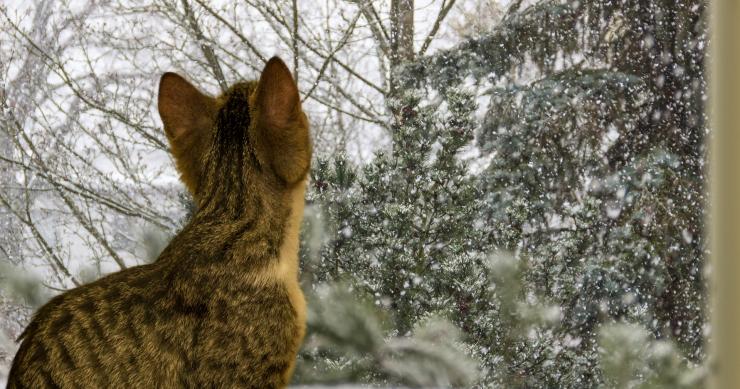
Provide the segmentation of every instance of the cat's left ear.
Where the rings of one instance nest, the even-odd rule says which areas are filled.
[[[170,141],[189,136],[197,131],[208,130],[212,123],[212,119],[215,103],[214,99],[202,93],[185,79],[177,74],[168,72],[161,77],[159,88],[158,109],[167,135]]]
[[[209,143],[209,138],[213,124],[216,108],[215,99],[202,93],[184,78],[174,73],[165,73],[160,80],[158,102],[158,108],[164,127],[177,167],[181,174],[181,178],[193,195],[197,193],[202,167],[201,159]]]
[[[267,63],[261,75],[255,97],[257,116],[255,140],[263,161],[270,164],[274,171],[289,184],[296,183],[305,177],[310,166],[311,150],[308,122],[301,109],[300,97],[297,86],[289,70],[283,61],[277,57],[273,57]]]

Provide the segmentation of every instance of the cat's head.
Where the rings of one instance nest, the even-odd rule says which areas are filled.
[[[308,121],[302,110],[298,90],[289,70],[281,59],[274,57],[267,62],[258,81],[239,82],[217,97],[211,97],[201,92],[182,77],[174,73],[167,73],[162,76],[159,89],[158,108],[181,178],[200,206],[209,201],[221,201],[249,191],[265,191],[277,194],[304,181],[310,166],[311,150]]]

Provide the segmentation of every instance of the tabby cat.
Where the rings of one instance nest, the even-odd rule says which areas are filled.
[[[312,153],[307,120],[302,111],[297,87],[284,63],[276,57],[269,60],[258,81],[237,83],[219,97],[206,96],[177,74],[165,73],[160,81],[158,107],[180,176],[198,205],[193,217],[154,263],[124,270],[57,296],[39,310],[21,336],[22,343],[10,371],[8,388],[281,388],[287,386],[305,330],[305,301],[298,282],[298,235],[303,212],[305,183]]]

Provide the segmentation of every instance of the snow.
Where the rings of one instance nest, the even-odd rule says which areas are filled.
[[[372,2],[378,20],[354,3],[329,0],[312,7],[300,1],[298,77],[305,111],[311,121],[315,156],[308,198],[302,256],[306,293],[335,305],[309,304],[317,319],[309,327],[310,338],[299,360],[299,380],[314,382],[334,374],[382,386],[418,383],[441,371],[447,378],[476,373],[478,387],[636,387],[645,383],[676,382],[692,388],[702,376],[710,327],[707,323],[705,280],[712,274],[703,261],[707,248],[704,224],[706,151],[702,141],[709,131],[704,114],[706,27],[690,15],[707,12],[704,1],[675,1],[670,10],[657,2],[458,1],[416,62],[396,68],[389,55],[390,2]],[[292,61],[291,1],[206,2],[221,20],[197,2],[192,2],[206,39],[193,39],[178,3],[10,1],[0,6],[0,158],[0,192],[1,246],[5,261],[55,288],[71,288],[72,279],[61,274],[51,256],[56,255],[76,279],[89,280],[120,269],[114,255],[130,266],[151,261],[188,219],[191,203],[174,169],[156,109],[158,76],[175,69],[211,94],[220,88],[201,51],[202,45],[212,45],[228,82],[255,78],[264,58],[276,53]],[[413,46],[420,50],[447,0],[415,1]],[[26,305],[0,299],[0,335],[16,336],[31,311]],[[24,288],[14,281],[4,273],[0,281],[7,291]],[[347,294],[331,294],[337,284],[347,284]],[[0,357],[13,351],[13,345],[0,343]]]

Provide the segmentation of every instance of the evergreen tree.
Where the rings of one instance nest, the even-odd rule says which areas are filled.
[[[306,262],[317,281],[348,280],[375,298],[375,304],[387,309],[394,336],[408,336],[415,324],[428,315],[443,314],[462,330],[469,354],[482,361],[480,387],[589,387],[619,385],[655,387],[680,380],[680,386],[698,386],[697,377],[678,376],[704,359],[705,305],[704,256],[704,177],[706,120],[703,114],[706,84],[703,62],[707,38],[704,1],[690,0],[672,2],[544,0],[522,8],[516,0],[495,30],[431,57],[419,58],[398,75],[400,98],[390,101],[392,148],[360,170],[341,158],[320,162],[314,178],[316,202],[321,207],[330,238],[318,258]],[[620,359],[606,358],[612,350],[616,355],[637,344],[646,349],[644,368],[619,370]],[[474,134],[480,152],[491,159],[484,171],[475,174],[459,156]],[[518,270],[511,272],[487,265],[485,253],[502,249],[515,253]],[[474,97],[461,89],[472,82],[490,96],[483,119],[476,125]],[[620,341],[630,331],[640,333],[630,341]],[[512,285],[502,274],[520,279]],[[611,323],[633,323],[614,328]]]
[[[315,257],[304,251],[304,273],[309,274],[314,287],[325,282],[349,281],[358,293],[372,296],[373,304],[387,313],[382,321],[390,336],[413,339],[426,322],[444,317],[463,330],[474,327],[480,311],[490,311],[491,302],[483,297],[488,287],[484,265],[488,227],[479,223],[483,202],[479,187],[467,164],[458,157],[461,149],[471,143],[475,124],[472,114],[476,108],[474,96],[460,89],[447,89],[443,104],[422,103],[419,92],[405,88],[402,96],[392,102],[391,111],[399,113],[388,126],[392,137],[392,150],[378,154],[372,162],[361,168],[354,166],[342,157],[318,161],[313,177],[314,191],[312,201],[322,212],[308,215],[309,224],[321,223],[331,238]],[[453,354],[425,355],[423,347],[402,360],[417,366],[430,365],[429,360],[462,359],[455,354],[455,347],[439,347]],[[405,379],[403,375],[390,380],[387,373],[373,371],[354,375],[362,377],[364,382],[417,384],[422,381]],[[309,327],[319,333],[336,325],[318,320]],[[311,378],[301,377],[301,381],[311,382],[331,375],[321,368],[322,373]],[[360,338],[373,338],[361,329],[349,332]],[[358,304],[354,299],[339,299],[331,304]],[[451,339],[437,338],[429,341],[445,344]],[[307,353],[304,357],[315,362],[318,356]],[[461,369],[434,369],[438,371],[457,372]],[[303,247],[316,246],[308,238]],[[370,348],[364,352],[372,356],[377,354]],[[339,341],[337,347],[342,349],[347,341]],[[420,359],[426,363],[408,362]]]
[[[462,83],[468,76],[490,87],[490,102],[477,139],[482,151],[493,157],[480,185],[487,197],[486,220],[497,229],[490,236],[496,247],[517,250],[528,262],[526,290],[551,299],[563,309],[563,324],[558,331],[560,342],[578,339],[574,352],[580,359],[562,364],[551,376],[575,375],[584,386],[598,385],[597,327],[611,320],[629,320],[647,327],[656,339],[675,339],[684,353],[695,362],[702,360],[706,303],[703,271],[704,239],[704,175],[705,151],[702,140],[707,131],[703,112],[706,86],[703,63],[706,44],[705,2],[688,0],[674,2],[606,1],[541,1],[520,11],[515,4],[498,27],[488,35],[471,40],[454,49],[425,59],[409,69],[413,80],[424,80],[440,91]]]
[[[481,194],[467,166],[456,157],[461,148],[470,142],[474,127],[471,113],[475,108],[473,96],[459,90],[451,90],[447,92],[445,106],[420,105],[419,96],[408,90],[395,111],[401,112],[389,129],[393,136],[392,151],[380,154],[358,174],[349,170],[347,161],[320,162],[314,178],[315,185],[320,188],[317,195],[337,234],[332,244],[328,246],[316,273],[321,280],[340,279],[345,274],[359,277],[364,288],[378,299],[375,303],[394,312],[395,327],[399,335],[405,335],[418,320],[431,312],[448,311],[461,323],[468,319],[469,306],[475,303],[475,292],[469,288],[482,277],[479,273],[481,253],[485,248],[486,227],[472,228],[477,222],[481,206]],[[438,114],[437,109],[442,109],[447,114]]]

